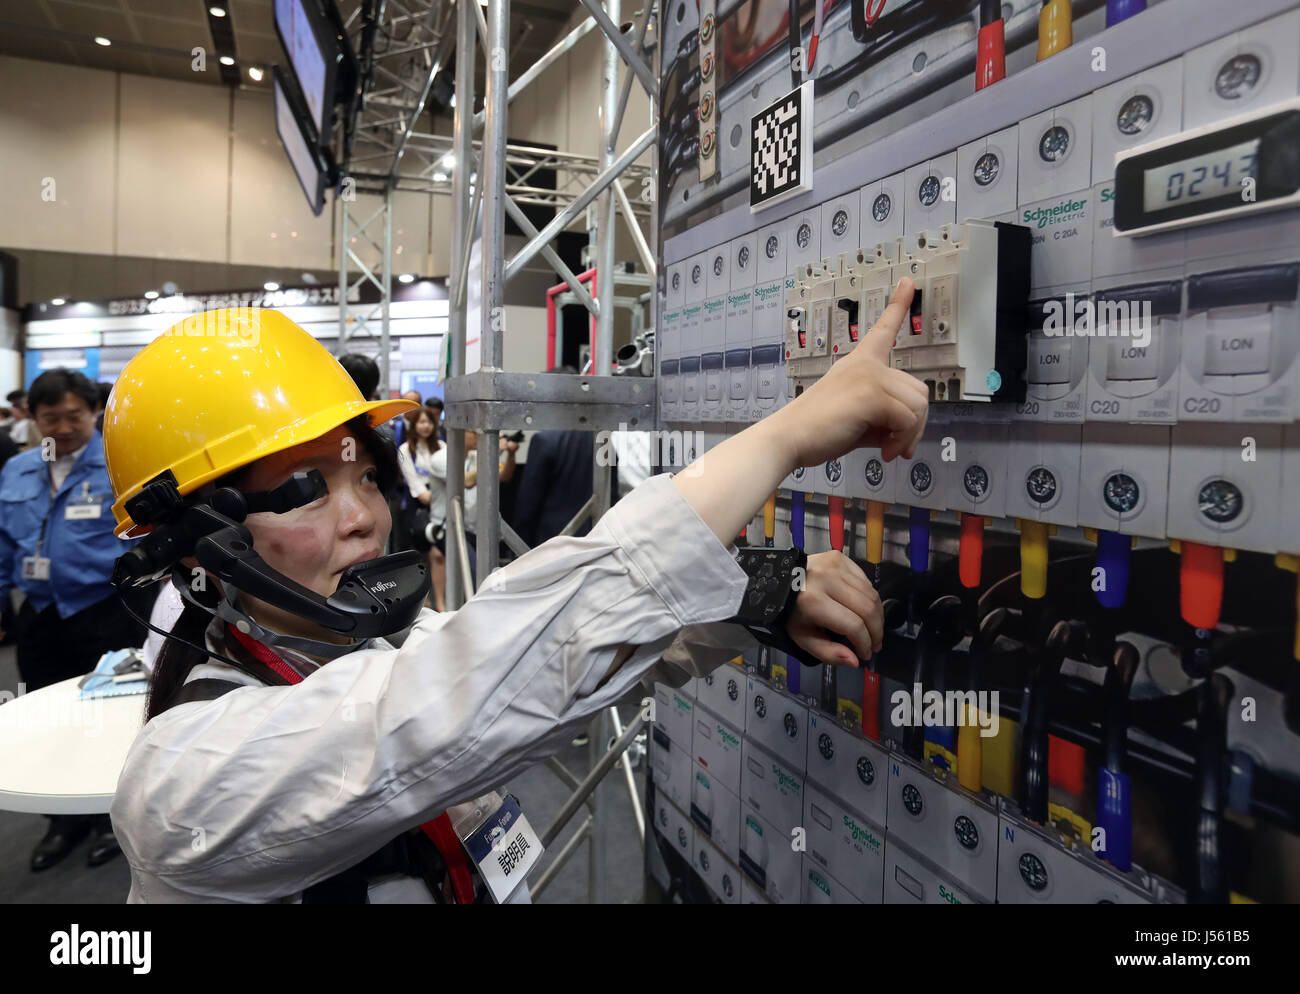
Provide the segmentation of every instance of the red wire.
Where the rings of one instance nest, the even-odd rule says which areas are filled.
[[[819,44],[819,34],[813,33],[810,39],[808,54],[807,70],[810,74],[815,65],[816,55]],[[823,23],[837,0],[825,0],[822,12]],[[786,19],[788,22],[788,15]]]

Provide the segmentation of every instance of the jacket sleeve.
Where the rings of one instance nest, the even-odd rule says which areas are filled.
[[[474,598],[454,614],[425,614],[399,649],[359,651],[337,659],[292,687],[241,687],[214,701],[183,704],[151,721],[130,748],[111,813],[140,899],[265,901],[286,897],[353,864],[401,832],[501,783],[535,760],[560,748],[576,724],[618,701],[656,666],[682,630],[734,616],[746,586],[746,575],[665,475],[649,480],[608,512],[589,536],[549,541],[493,574]],[[612,677],[605,679],[620,646],[640,647]]]
[[[746,651],[757,647],[758,643],[746,629],[737,624],[719,622],[710,624],[693,625],[682,629],[667,649],[663,651],[661,660],[642,678],[647,689],[652,689],[655,681],[679,687],[692,678],[705,676],[718,667]]]

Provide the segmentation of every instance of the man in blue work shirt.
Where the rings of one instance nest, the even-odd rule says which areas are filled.
[[[113,492],[107,475],[102,437],[94,426],[100,406],[98,388],[79,372],[57,369],[42,372],[28,390],[28,405],[33,417],[33,447],[8,460],[0,474],[0,599],[7,600],[15,587],[27,595],[15,622],[17,665],[27,692],[90,672],[105,651],[144,644],[145,628],[128,615],[110,582],[116,559],[132,545],[114,536]],[[95,833],[87,859],[91,866],[105,862],[119,851],[107,815],[95,816],[52,816],[48,831],[32,854],[31,869],[42,870],[58,862],[93,829]]]

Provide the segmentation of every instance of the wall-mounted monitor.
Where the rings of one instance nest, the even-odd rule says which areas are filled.
[[[319,216],[323,208],[326,176],[310,131],[310,122],[305,119],[306,113],[301,107],[295,110],[295,102],[291,95],[290,87],[281,68],[276,66],[273,73],[274,111],[277,132],[314,215]]]
[[[302,94],[313,131],[312,142],[328,146],[330,139],[331,115],[334,107],[339,64],[343,57],[343,52],[334,28],[325,15],[318,0],[274,0],[274,19],[277,32],[287,57],[293,80]]]

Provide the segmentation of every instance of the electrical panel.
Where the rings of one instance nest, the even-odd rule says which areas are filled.
[[[1294,678],[1300,545],[1294,535],[1300,377],[1300,3],[1219,6],[1204,0],[1159,3],[1112,25],[1105,10],[1075,11],[1073,44],[1030,62],[1042,4],[1008,0],[1002,14],[1030,44],[1006,79],[978,89],[932,69],[979,57],[972,33],[935,31],[884,54],[864,78],[846,69],[865,47],[837,6],[828,11],[821,44],[830,68],[818,81],[814,192],[759,214],[731,196],[728,166],[740,172],[748,112],[770,106],[790,85],[779,49],[748,65],[742,85],[718,90],[718,176],[703,183],[687,168],[667,175],[658,213],[665,244],[658,308],[665,336],[658,387],[662,428],[733,433],[796,401],[859,345],[904,276],[917,288],[887,361],[925,383],[932,401],[925,434],[908,460],[865,449],[791,472],[776,495],[773,536],[756,516],[745,540],[848,552],[897,611],[879,667],[832,672],[765,650],[746,659],[736,698],[696,682],[694,707],[712,733],[725,727],[739,739],[731,752],[695,738],[692,755],[718,761],[738,804],[740,900],[830,903],[1162,903],[1300,899],[1275,866],[1300,862],[1300,814],[1300,773],[1300,686]],[[998,690],[1028,703],[973,706],[1002,716],[997,731],[927,716],[922,728],[890,707],[916,690],[946,695]],[[678,71],[694,11],[663,34],[668,99],[691,82]],[[1173,837],[1216,839],[1217,874],[1167,841]],[[730,268],[696,291],[690,277],[726,247]],[[723,299],[723,336],[699,334],[707,299]],[[1015,676],[999,687],[976,685],[992,654]],[[655,775],[656,792],[682,793],[672,754]],[[712,404],[705,376],[722,352],[722,404]],[[1129,665],[1133,685],[1116,690],[1112,673]],[[1237,720],[1248,699],[1260,707],[1259,721]],[[1160,724],[1161,708],[1180,715],[1178,730]],[[755,261],[751,278],[737,269],[740,250]]]

